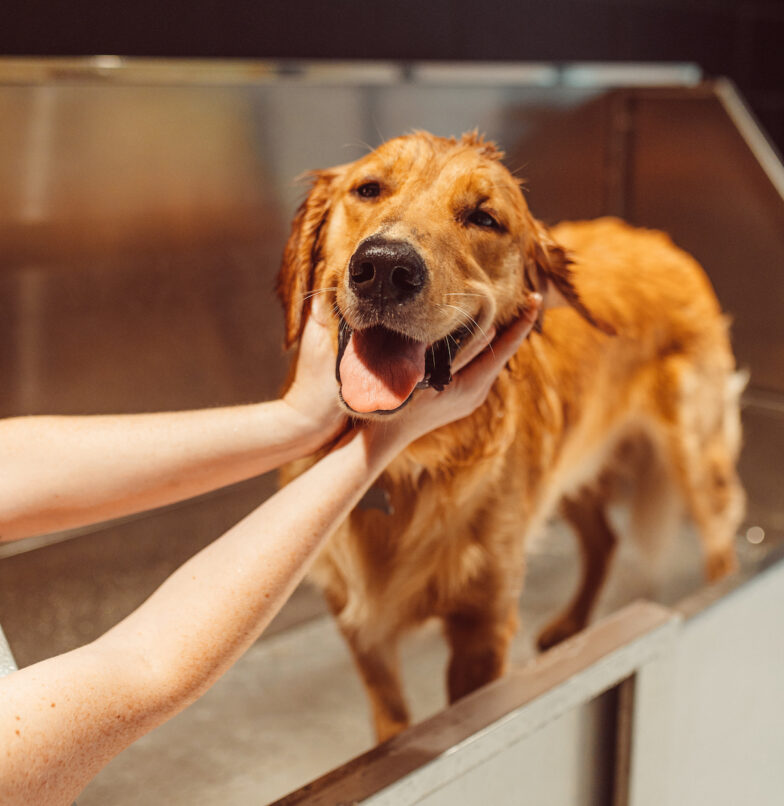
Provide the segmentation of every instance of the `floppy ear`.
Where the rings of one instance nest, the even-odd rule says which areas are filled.
[[[307,175],[312,181],[310,192],[298,209],[292,222],[291,231],[285,248],[276,286],[276,292],[284,308],[285,322],[285,348],[289,348],[298,341],[304,327],[306,308],[309,304],[306,294],[313,289],[315,269],[320,257],[320,236],[329,212],[332,193],[331,184],[336,175],[333,171],[315,171]]]
[[[571,261],[565,249],[555,242],[545,227],[539,222],[532,219],[532,236],[526,254],[526,272],[528,284],[542,295],[543,299],[542,309],[565,306],[571,306],[592,325],[608,335],[616,335],[615,327],[594,316],[583,303],[572,281]]]

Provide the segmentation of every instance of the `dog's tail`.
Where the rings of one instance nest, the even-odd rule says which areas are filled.
[[[686,502],[675,475],[675,471],[665,446],[657,445],[653,438],[650,444],[651,450],[647,452],[636,474],[636,483],[631,493],[629,516],[629,532],[643,555],[652,562],[659,560],[667,547],[683,526],[686,513]],[[747,371],[736,371],[726,376],[723,391],[716,401],[721,407],[710,433],[700,434],[693,430],[691,436],[704,444],[698,450],[707,457],[710,447],[718,442],[722,452],[733,464],[737,461],[742,441],[740,414],[740,399],[749,379]],[[739,501],[735,507],[742,511],[743,502]],[[735,520],[741,519],[739,513]]]
[[[648,562],[657,564],[680,531],[684,522],[685,512],[685,505],[671,468],[662,452],[651,449],[644,472],[638,473],[629,503],[629,518],[628,531],[636,547]]]

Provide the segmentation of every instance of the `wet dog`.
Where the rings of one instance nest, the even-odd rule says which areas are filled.
[[[738,398],[742,387],[729,344],[727,322],[701,266],[662,233],[633,228],[615,218],[561,224],[549,231],[530,214],[517,180],[504,168],[498,148],[473,133],[456,140],[418,133],[391,140],[356,162],[313,173],[311,192],[295,216],[277,287],[285,309],[287,346],[295,345],[308,315],[308,295],[324,293],[333,313],[336,369],[342,404],[354,419],[392,417],[425,385],[441,389],[449,383],[451,359],[468,339],[479,338],[492,325],[503,326],[524,309],[533,290],[544,295],[546,314],[496,382],[486,402],[471,416],[421,438],[396,459],[379,481],[390,501],[390,512],[357,509],[324,549],[312,571],[348,641],[369,694],[379,740],[390,737],[409,724],[396,661],[399,635],[433,616],[441,619],[451,651],[447,680],[450,702],[503,674],[509,643],[517,628],[517,601],[523,582],[525,544],[558,511],[574,529],[581,545],[584,574],[572,603],[540,634],[539,646],[547,648],[585,627],[603,583],[617,542],[605,508],[621,491],[630,503],[629,533],[643,541],[678,525],[672,515],[683,507],[694,521],[704,549],[708,579],[715,580],[735,567],[734,539],[745,501],[735,470],[740,440]]]

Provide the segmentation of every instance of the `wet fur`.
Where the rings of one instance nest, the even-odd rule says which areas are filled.
[[[310,576],[322,589],[349,644],[370,697],[378,738],[388,738],[409,724],[396,661],[399,635],[430,617],[441,618],[451,651],[447,682],[451,702],[502,674],[517,621],[517,600],[523,584],[526,542],[559,510],[580,538],[584,575],[572,603],[540,635],[540,647],[549,647],[585,627],[604,580],[617,540],[604,514],[607,501],[621,493],[632,502],[631,530],[649,543],[661,528],[675,529],[681,508],[692,516],[703,544],[708,579],[718,579],[736,566],[733,541],[745,500],[734,469],[740,444],[738,400],[741,389],[729,343],[727,323],[701,266],[662,233],[633,228],[615,218],[562,224],[549,231],[530,215],[518,184],[500,163],[500,151],[473,133],[455,141],[418,133],[389,142],[359,162],[312,174],[313,188],[294,221],[277,287],[286,311],[286,344],[296,344],[308,310],[306,295],[322,288],[342,315],[352,316],[344,272],[359,241],[378,231],[411,241],[425,258],[433,277],[427,295],[410,310],[411,335],[436,341],[461,321],[443,300],[457,300],[483,328],[509,321],[525,304],[532,287],[544,291],[551,308],[495,384],[486,403],[474,415],[420,439],[391,464],[380,482],[390,496],[393,514],[357,509],[320,554]],[[480,203],[503,221],[504,233],[473,231],[459,212]],[[358,204],[351,190],[368,176],[380,178],[388,192],[371,204]]]

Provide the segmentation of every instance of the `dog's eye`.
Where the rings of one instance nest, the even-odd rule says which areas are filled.
[[[470,223],[484,228],[493,229],[501,229],[499,222],[491,215],[484,210],[478,209],[469,214],[466,220]]]
[[[371,181],[362,184],[357,187],[354,192],[361,198],[374,198],[379,196],[381,192],[381,188],[379,182]]]

